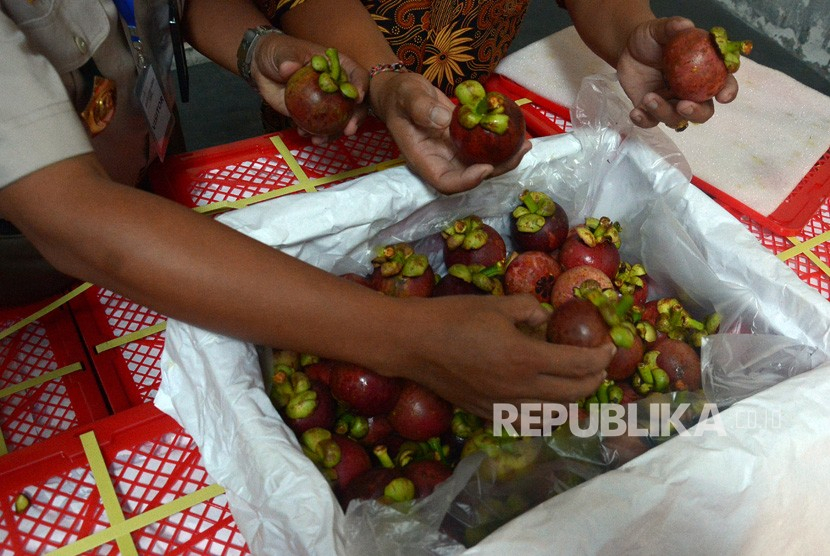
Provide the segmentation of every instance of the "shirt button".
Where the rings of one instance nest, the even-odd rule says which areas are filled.
[[[81,36],[76,36],[75,38],[74,36],[74,41],[77,47],[81,53],[86,54],[88,49],[87,43],[84,38],[80,37]]]

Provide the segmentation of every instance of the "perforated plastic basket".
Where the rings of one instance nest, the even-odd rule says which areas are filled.
[[[64,307],[40,317],[14,331],[10,328],[20,324],[29,316],[41,309],[41,305],[0,310],[0,330],[7,333],[0,343],[0,455],[30,446],[60,433],[107,416],[109,411],[104,401],[93,370],[69,313]]]
[[[382,168],[385,164],[398,162],[399,150],[381,122],[370,117],[363,125],[356,136],[343,138],[326,146],[315,146],[291,130],[249,139],[168,158],[165,163],[154,166],[151,171],[151,184],[155,192],[190,207],[218,204],[217,210],[238,200],[257,198],[272,192],[282,195],[298,192],[308,192],[332,185],[359,174]]]
[[[93,286],[72,301],[70,306],[93,364],[99,375],[101,384],[110,405],[116,412],[140,404],[153,401],[161,380],[159,362],[164,342],[164,329],[166,318],[151,310],[104,288]]]
[[[223,489],[212,481],[201,465],[199,452],[192,440],[175,422],[149,404],[144,404],[9,455],[0,458],[0,553],[4,556],[51,553],[57,555],[94,554],[181,554],[244,555],[250,553],[230,514]]]

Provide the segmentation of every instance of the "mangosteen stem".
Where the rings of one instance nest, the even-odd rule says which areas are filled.
[[[395,467],[395,464],[388,452],[388,448],[384,445],[378,445],[373,448],[373,452],[377,458],[381,466],[388,469],[391,469]]]
[[[335,48],[328,48],[326,51],[326,57],[328,61],[329,71],[330,76],[335,82],[340,81],[341,75],[341,67],[338,52]]]
[[[734,41],[728,40],[726,30],[722,27],[713,27],[710,31],[710,35],[715,43],[722,57],[728,72],[733,73],[739,69],[741,55],[745,56],[750,54],[753,48],[753,44],[750,40],[738,41]]]
[[[427,440],[427,444],[430,450],[432,451],[434,459],[442,463],[448,464],[447,457],[447,451],[446,447],[442,444],[440,438],[436,437],[432,437]]]

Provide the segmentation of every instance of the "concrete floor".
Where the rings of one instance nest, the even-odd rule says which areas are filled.
[[[180,104],[180,116],[187,149],[191,151],[261,135],[263,131],[260,118],[260,101],[258,95],[233,74],[209,62],[190,66],[190,101]],[[830,81],[771,39],[737,18],[721,5],[711,0],[653,0],[651,6],[658,16],[680,15],[691,18],[699,27],[706,28],[716,25],[725,26],[732,36],[754,41],[752,60],[776,69],[830,97]],[[550,0],[532,0],[529,11],[510,50],[512,52],[572,24],[567,13]]]

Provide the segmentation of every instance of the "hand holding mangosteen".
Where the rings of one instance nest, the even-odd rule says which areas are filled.
[[[358,89],[349,81],[349,77],[342,65],[339,53],[335,48],[328,48],[323,55],[313,55],[310,62],[292,74],[285,86],[285,104],[288,114],[299,128],[313,135],[328,137],[340,135],[346,128],[354,113],[359,97]]]
[[[615,65],[621,86],[635,107],[630,114],[631,120],[640,127],[649,128],[661,123],[680,131],[687,127],[688,122],[703,123],[713,116],[715,111],[713,99],[720,103],[729,103],[738,94],[738,83],[732,73],[736,67],[733,60],[727,62],[716,52],[720,49],[709,46],[710,32],[695,28],[694,22],[682,17],[652,18],[640,24],[631,33]],[[739,43],[726,49],[734,52],[728,56],[733,59],[750,51],[750,43]]]
[[[325,50],[319,45],[282,34],[271,34],[258,41],[251,62],[251,75],[262,98],[280,113],[291,117],[295,122],[301,135],[311,137],[312,142],[318,144],[326,142],[336,135],[352,135],[369,110],[362,101],[368,88],[368,72],[348,57],[331,48]]]
[[[468,80],[459,84],[454,91],[459,103],[455,109],[450,124],[450,135],[457,150],[457,157],[466,164],[487,164],[498,166],[506,162],[517,153],[525,140],[526,124],[521,110],[513,100],[498,92],[486,90],[480,82],[473,80]]]
[[[734,41],[728,39],[726,31],[723,27],[714,27],[709,31],[698,28],[690,28],[673,35],[663,49],[663,68],[666,79],[672,91],[678,99],[690,100],[699,103],[705,102],[715,97],[726,84],[728,76],[738,70],[741,56],[749,54],[753,48],[752,41]]]

